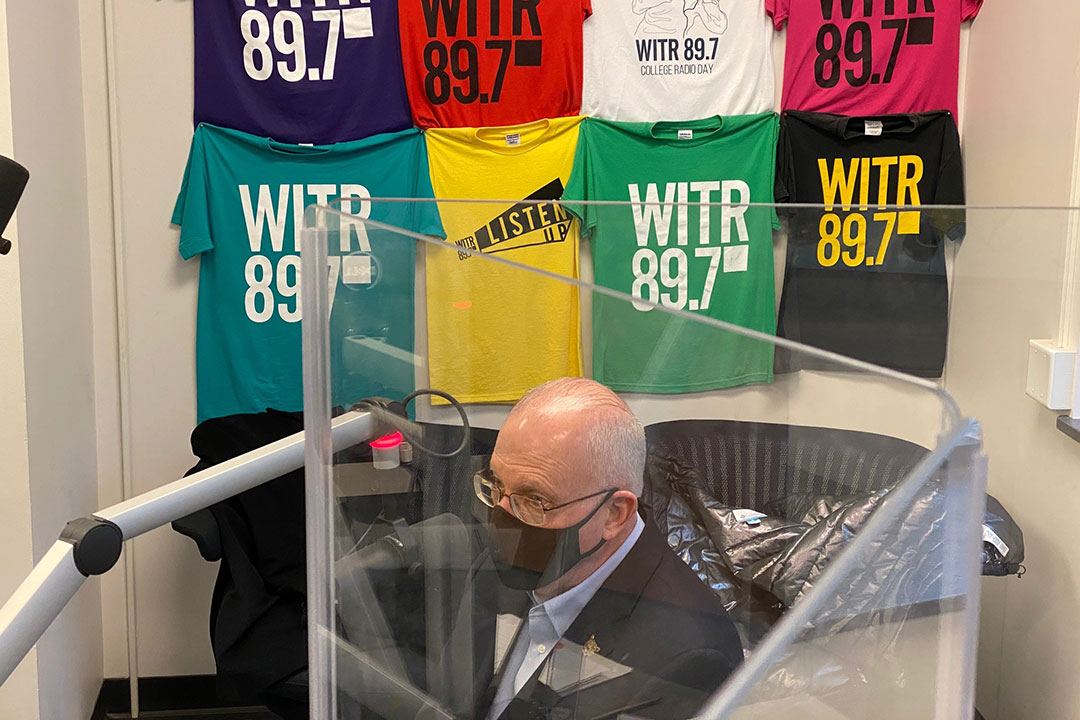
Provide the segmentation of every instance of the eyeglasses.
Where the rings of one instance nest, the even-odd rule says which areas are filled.
[[[508,498],[511,509],[515,517],[527,524],[536,526],[544,525],[547,511],[556,510],[584,500],[602,495],[611,495],[615,493],[615,489],[603,490],[556,505],[545,505],[540,499],[527,495],[506,493],[501,483],[489,468],[476,473],[473,478],[474,490],[478,498],[487,506],[493,508],[498,505],[504,497]]]

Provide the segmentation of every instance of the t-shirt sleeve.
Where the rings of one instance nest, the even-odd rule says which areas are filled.
[[[932,202],[937,205],[963,206],[966,202],[963,163],[958,134],[954,123],[950,121],[944,136],[942,154],[942,162],[939,171],[936,194]],[[966,214],[962,206],[943,210],[934,210],[934,221],[939,230],[950,239],[958,242],[962,240],[966,233]]]
[[[592,14],[592,4],[591,0],[582,0],[583,20],[589,18]]]
[[[206,168],[205,139],[205,129],[200,125],[194,135],[181,187],[174,209],[171,222],[181,227],[179,251],[184,260],[214,248],[210,229],[209,206],[209,187]]]
[[[416,202],[414,209],[414,225],[415,231],[423,234],[442,238],[446,237],[438,207],[438,203],[434,202],[434,193],[431,178],[426,139],[422,133],[418,138],[420,160],[416,176],[416,184],[414,197],[426,200],[425,202]]]
[[[795,191],[794,185],[793,170],[788,143],[788,133],[786,121],[781,121],[779,126],[775,169],[774,200],[777,204],[783,204],[791,202]]]
[[[963,0],[962,7],[962,21],[966,22],[974,19],[979,12],[983,3],[983,0]]]
[[[766,13],[773,21],[774,26],[776,30],[781,30],[787,20],[790,0],[765,0],[765,9]],[[967,2],[979,2],[982,0],[964,0]]]
[[[588,140],[590,120],[586,119],[581,124],[573,167],[562,197],[562,203],[565,209],[578,218],[582,236],[586,237],[591,234],[597,222],[595,209],[584,203],[592,199],[589,148]]]
[[[777,192],[778,188],[776,181],[780,164],[778,155],[780,126],[778,115],[773,114],[771,118],[770,129],[772,144],[772,151],[770,155],[773,161],[773,178],[774,182],[773,193],[771,200],[774,204],[772,211],[770,212],[773,229],[777,230],[781,228],[778,209],[775,205],[780,202]]]

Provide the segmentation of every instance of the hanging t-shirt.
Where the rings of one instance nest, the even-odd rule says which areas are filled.
[[[778,335],[851,357],[924,377],[940,377],[945,359],[948,322],[948,293],[943,238],[963,236],[963,210],[918,210],[921,205],[962,205],[964,201],[963,172],[958,133],[952,116],[946,112],[854,118],[835,115],[788,112],[783,117],[777,169],[777,200],[784,202],[822,204],[826,207],[794,209],[790,212],[787,257],[778,331]],[[778,359],[779,370],[824,366],[805,357],[797,360],[785,356]]]
[[[228,127],[285,142],[323,144],[360,139],[371,135],[410,128],[411,121],[401,61],[396,0],[194,0],[195,121]]]
[[[369,197],[432,197],[422,133],[412,130],[329,146],[288,145],[236,131],[203,124],[197,128],[172,221],[181,226],[179,250],[185,260],[201,254],[196,345],[199,419],[274,409],[302,411],[300,240],[306,206],[348,198],[335,206],[350,214],[428,234],[443,235],[434,203],[371,203]],[[372,373],[370,359],[413,349],[415,244],[394,233],[380,233],[344,216],[326,225],[331,244],[328,273],[333,323],[345,315],[345,327],[333,327],[332,348],[335,403],[350,403],[371,395],[400,398],[413,388],[413,368],[389,363]]]
[[[401,0],[399,5],[402,55],[414,121],[418,127],[476,127],[514,125],[544,118],[578,115],[581,104],[582,74],[582,23],[591,13],[590,0]]]
[[[778,31],[787,23],[787,31],[782,108],[792,110],[861,115],[893,113],[914,113],[943,110],[957,114],[960,25],[976,17],[983,0],[764,0]]]
[[[582,234],[591,238],[596,285],[631,295],[633,301],[593,294],[593,378],[615,390],[666,393],[692,392],[772,380],[773,345],[656,310],[654,303],[772,334],[776,330],[772,231],[777,219],[772,207],[747,207],[746,203],[772,203],[778,121],[775,112],[755,115],[719,117],[687,122],[625,123],[589,119],[583,127],[573,174],[564,196],[568,208],[581,219]],[[583,205],[579,201],[622,201],[622,205]],[[698,206],[694,203],[715,203],[723,205]]]
[[[759,113],[774,108],[774,74],[771,50],[772,31],[760,0],[593,0],[594,17],[584,25],[585,61],[582,114],[621,121],[689,120],[708,116]]]
[[[464,402],[513,402],[533,387],[550,379],[581,375],[580,322],[577,288],[568,282],[547,278],[464,252],[436,251],[428,246],[426,257],[428,344],[431,386],[448,391]],[[449,243],[570,279],[578,276],[578,225],[556,202],[571,172],[582,117],[545,120],[504,128],[430,130],[426,132],[432,180]],[[482,203],[453,203],[442,199],[515,198],[522,202]]]

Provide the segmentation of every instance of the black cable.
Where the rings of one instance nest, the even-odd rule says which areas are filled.
[[[350,410],[371,412],[381,422],[397,430],[417,449],[426,454],[439,459],[452,459],[469,448],[471,441],[471,431],[467,415],[462,405],[450,394],[435,389],[421,389],[409,395],[400,403],[383,398],[367,398],[354,404]],[[463,438],[458,448],[450,453],[441,453],[424,446],[416,437],[423,428],[407,418],[407,405],[421,395],[430,395],[440,397],[454,406],[462,420]]]
[[[442,398],[451,404],[458,413],[462,421],[463,435],[462,441],[458,448],[450,453],[439,453],[424,447],[414,440],[410,439],[413,445],[427,454],[440,459],[450,459],[455,457],[468,449],[471,442],[471,431],[466,411],[457,399],[448,393],[434,389],[424,388],[416,391],[403,399],[402,404],[407,410],[408,404],[419,396],[428,395]]]

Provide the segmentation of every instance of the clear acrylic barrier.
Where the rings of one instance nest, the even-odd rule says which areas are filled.
[[[310,698],[313,718],[864,718],[957,718],[971,716],[985,470],[978,425],[964,416],[936,381],[944,361],[948,247],[963,235],[964,214],[955,208],[880,208],[861,214],[827,208],[663,202],[659,196],[637,204],[346,199],[307,212],[302,258],[309,543]],[[616,486],[637,496],[645,530],[576,612],[555,609],[608,554],[614,541],[532,594],[507,587],[506,565],[552,580],[551,565],[532,567],[528,528],[497,522],[475,492],[474,474],[490,470],[507,488],[552,506]],[[617,391],[644,426],[648,453],[642,482],[619,456],[570,473],[564,460],[602,451],[589,420],[567,418],[541,400],[528,419],[537,430],[495,443],[514,402],[531,388],[564,375],[590,377]],[[445,392],[463,402],[469,428],[444,398],[421,394],[407,404],[408,422],[376,408],[385,436],[401,430],[406,450],[394,439],[342,449],[329,444],[332,419],[374,396],[401,402],[424,387]],[[533,454],[555,460],[546,488],[516,490],[522,436]],[[569,528],[614,500],[606,495],[547,512],[546,528]],[[777,311],[785,334],[925,375],[924,379],[776,337]],[[548,648],[529,608],[554,596],[550,611],[558,642]],[[887,298],[855,303],[870,272],[892,281]],[[554,415],[568,424],[563,435],[548,434]],[[945,312],[940,329],[924,320]],[[429,234],[442,225],[449,241]]]

